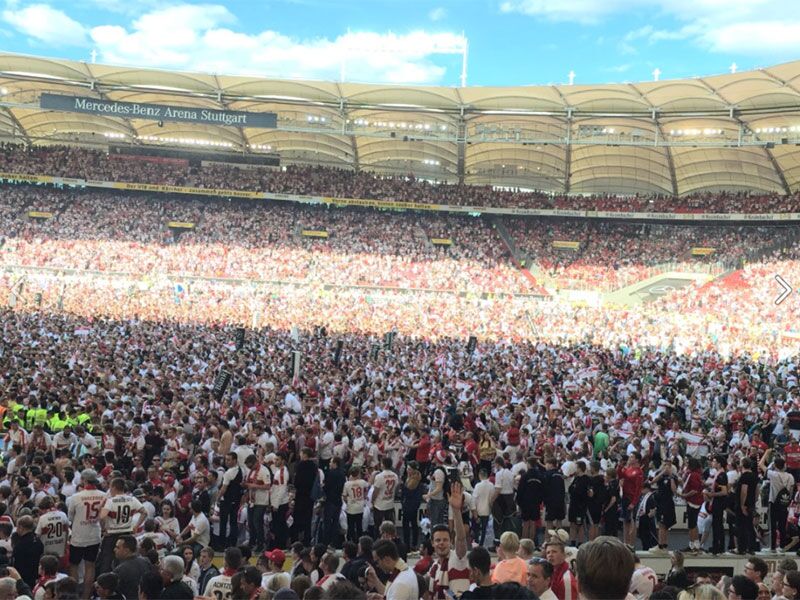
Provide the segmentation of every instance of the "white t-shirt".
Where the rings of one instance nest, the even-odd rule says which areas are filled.
[[[264,465],[258,464],[250,471],[245,479],[246,483],[270,484],[271,480],[269,470]],[[269,488],[262,489],[248,490],[252,499],[253,497],[255,506],[265,506],[269,504],[270,492]]]
[[[356,480],[348,480],[345,484],[343,491],[346,503],[346,514],[359,514],[363,513],[368,490],[368,483],[362,479]]]
[[[132,533],[135,529],[134,517],[136,516],[143,506],[141,502],[133,496],[124,494],[112,497],[108,497],[103,508],[109,512],[105,522],[106,532],[110,534],[115,534]]]
[[[99,544],[101,540],[101,526],[99,520],[100,512],[106,499],[106,493],[96,489],[86,489],[71,496],[68,501],[68,513],[71,525],[71,535],[70,544],[77,547],[86,547]]]
[[[204,591],[204,596],[209,597],[215,600],[230,600],[232,596],[232,586],[231,577],[221,574],[209,580]]]
[[[512,473],[509,469],[503,468],[496,473],[495,480],[495,486],[501,495],[513,494],[513,483],[514,479]]]
[[[54,555],[60,558],[65,555],[68,538],[69,522],[67,515],[60,511],[49,511],[39,517],[35,532],[41,540],[44,546],[44,553]]]
[[[385,600],[418,600],[420,596],[417,577],[413,569],[409,567],[401,571],[389,585],[386,591]]]
[[[387,511],[393,509],[394,503],[395,493],[399,479],[397,475],[393,472],[388,470],[384,470],[375,477],[374,486],[373,498],[376,509],[382,511]]]
[[[335,441],[334,433],[330,431],[327,431],[320,437],[319,454],[320,459],[327,460],[331,459],[333,454],[333,448]]]
[[[272,476],[272,485],[270,491],[270,502],[272,507],[276,509],[289,502],[289,494],[288,490],[289,476],[288,468],[284,467],[274,469]]]
[[[491,503],[494,492],[494,485],[487,479],[479,482],[475,487],[472,494],[475,502],[478,516],[489,516],[491,513]]]
[[[210,525],[208,519],[204,513],[201,512],[197,515],[193,515],[189,522],[190,531],[190,535],[194,536],[196,533],[200,533],[195,542],[203,547],[209,546],[210,540]]]

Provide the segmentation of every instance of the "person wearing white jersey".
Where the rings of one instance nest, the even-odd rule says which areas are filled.
[[[35,532],[44,545],[44,553],[58,557],[60,568],[66,568],[66,549],[69,536],[69,520],[66,514],[55,506],[54,500],[50,497],[45,497],[40,504],[41,514],[38,520]]]
[[[248,472],[243,485],[246,491],[248,504],[247,520],[249,529],[250,543],[258,554],[264,550],[265,540],[265,516],[269,503],[271,479],[270,472],[255,455],[251,454],[246,458],[245,462]]]
[[[243,559],[241,552],[238,547],[230,547],[225,551],[224,558],[224,569],[221,574],[209,580],[204,592],[204,596],[217,600],[231,600],[232,594],[232,578],[242,565]]]
[[[382,462],[383,470],[374,478],[372,499],[373,505],[373,516],[376,529],[380,529],[380,524],[385,520],[395,521],[394,506],[395,493],[398,488],[399,480],[397,474],[392,471],[392,459],[389,457],[383,457]]]
[[[347,533],[347,539],[352,542],[357,542],[362,535],[363,525],[363,515],[368,492],[368,484],[365,480],[361,478],[361,467],[353,466],[350,470],[350,478],[345,484],[343,491],[343,499],[346,503]]]
[[[121,536],[134,534],[137,524],[147,519],[147,511],[139,500],[125,492],[125,480],[121,478],[116,478],[111,481],[108,495],[100,512],[100,520],[104,533],[96,573],[101,574],[111,571],[114,556],[113,551],[116,542]],[[137,513],[140,517],[136,519]]]
[[[78,582],[78,566],[84,561],[84,590],[83,597],[89,598],[92,594],[95,574],[95,564],[100,546],[102,534],[100,519],[100,514],[107,495],[97,488],[98,482],[97,473],[91,469],[86,469],[81,472],[81,478],[83,489],[69,498],[68,513],[71,531],[69,547],[70,576]]]

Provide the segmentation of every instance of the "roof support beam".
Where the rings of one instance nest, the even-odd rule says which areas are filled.
[[[214,79],[217,89],[216,103],[224,110],[230,110],[228,102],[224,99],[223,92],[218,76],[214,74]],[[241,147],[241,151],[243,154],[251,152],[249,145],[249,141],[244,133],[244,128],[240,127],[234,127],[239,136]]]
[[[572,109],[568,109],[566,121],[566,129],[567,127],[566,135],[565,158],[564,181],[564,193],[567,194],[570,192],[571,182],[571,176],[572,172],[571,165],[572,156],[571,158],[572,148],[571,140],[572,132]]]
[[[9,107],[2,107],[2,109],[9,117],[14,125],[19,131],[27,146],[30,146],[32,142],[25,129]]]
[[[462,113],[458,120],[457,129],[457,175],[459,184],[463,184],[465,180],[466,146],[467,144],[467,130],[466,121],[463,114],[463,106],[462,108]]]
[[[777,176],[786,195],[791,195],[791,190],[785,177],[782,170],[776,160],[772,151],[769,145],[765,145],[764,150],[767,157],[775,171]]]
[[[679,197],[679,191],[673,154],[671,147],[668,145],[661,145],[664,147],[667,164],[670,175],[673,197]],[[656,144],[658,145],[659,138],[664,138],[663,130],[657,118],[657,112],[654,108],[653,115],[653,120],[656,127]]]

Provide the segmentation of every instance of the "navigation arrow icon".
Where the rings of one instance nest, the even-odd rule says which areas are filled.
[[[792,293],[793,289],[780,275],[776,275],[775,280],[780,284],[783,289],[783,291],[775,301],[776,306],[780,304]]]

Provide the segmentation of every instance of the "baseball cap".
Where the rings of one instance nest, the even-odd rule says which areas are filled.
[[[548,537],[558,540],[565,544],[569,539],[569,534],[566,530],[562,529],[554,530],[556,529],[552,529],[547,531]]]
[[[263,552],[263,554],[267,559],[278,567],[282,569],[286,559],[285,553],[279,549],[273,549],[275,550]]]
[[[293,589],[289,588],[282,588],[277,591],[273,597],[274,600],[300,600],[298,594]]]
[[[92,484],[97,483],[98,479],[98,475],[96,471],[92,469],[85,469],[81,471],[81,479],[83,482]]]

